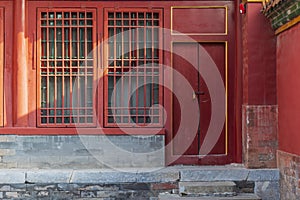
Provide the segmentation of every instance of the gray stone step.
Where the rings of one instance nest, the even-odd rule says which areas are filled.
[[[164,193],[159,195],[158,200],[262,200],[257,195],[249,193],[243,193],[236,195],[238,196],[226,197],[214,197],[210,196],[206,197],[184,197],[180,196],[177,194],[168,194]]]
[[[232,196],[236,195],[236,185],[234,182],[230,181],[211,181],[209,182],[179,182],[179,194],[189,196]]]

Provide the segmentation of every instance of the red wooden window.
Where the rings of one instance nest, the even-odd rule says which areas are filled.
[[[105,79],[105,84],[107,89],[105,92],[105,126],[112,126],[157,126],[161,125],[162,116],[159,104],[162,104],[162,93],[159,85],[161,81],[161,72],[160,65],[162,61],[160,36],[162,23],[160,10],[145,10],[141,9],[137,10],[120,9],[116,10],[106,10],[105,15],[105,38],[107,42],[106,54],[107,64],[107,73]]]
[[[94,49],[96,45],[96,37],[95,30],[96,23],[95,19],[96,11],[91,9],[75,9],[70,10],[66,9],[39,9],[38,16],[38,26],[37,30],[38,34],[38,87],[38,126],[69,126],[89,126],[95,124],[95,119],[93,111],[94,103],[94,98],[93,91],[95,87],[95,67],[96,65]]]

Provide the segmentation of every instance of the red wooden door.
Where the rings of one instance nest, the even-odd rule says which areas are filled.
[[[219,157],[227,154],[227,136],[225,112],[226,108],[226,97],[222,96],[227,94],[225,92],[226,86],[226,50],[227,46],[225,42],[212,42],[206,43],[184,42],[173,43],[173,52],[177,52],[173,54],[173,148],[173,154],[185,157],[201,157],[206,156],[200,151],[207,139],[209,126],[222,126],[222,128],[217,130],[220,133],[210,133],[214,136],[208,140],[211,149],[208,153]],[[221,78],[223,85],[219,85],[219,89],[217,89],[218,104],[224,104],[219,111],[218,115],[224,115],[224,121],[213,121],[212,116],[212,98],[210,93],[214,92],[215,86],[211,86],[206,83],[205,78],[212,79]],[[200,73],[206,68],[212,68],[216,66],[217,74],[213,73],[204,78],[205,74]],[[212,62],[205,61],[207,55]],[[208,54],[201,55],[204,51]],[[189,82],[184,85],[183,82]]]
[[[180,6],[172,8],[172,31],[171,35],[172,54],[171,59],[173,72],[172,73],[172,107],[172,124],[170,133],[167,139],[167,164],[223,164],[230,163],[235,161],[236,138],[233,126],[234,103],[235,66],[234,13],[234,4],[229,2],[221,5],[218,4],[201,6]],[[189,23],[184,23],[183,19],[189,19]]]

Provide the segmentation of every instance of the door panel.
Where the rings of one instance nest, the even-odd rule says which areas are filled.
[[[191,35],[195,34],[198,35],[221,34],[226,34],[227,28],[226,20],[227,10],[225,6],[186,6],[188,7],[175,6],[172,10],[172,24],[174,29],[180,33]],[[189,19],[188,27],[186,23],[186,19]],[[173,33],[177,34],[176,32]],[[198,28],[201,27],[201,29]]]
[[[217,67],[219,72],[216,76],[220,75],[224,82],[225,87],[226,70],[225,57],[226,43],[216,43],[213,42],[209,43],[174,43],[173,46],[173,73],[173,142],[173,151],[174,155],[185,155],[192,156],[190,155],[198,156],[200,149],[207,134],[207,131],[211,121],[211,109],[212,105],[211,101],[210,92],[200,72],[202,68],[216,67],[211,65],[204,61],[208,59],[203,57],[209,57]],[[226,154],[226,136],[225,125],[222,131],[215,140],[210,142],[215,144],[210,154]],[[196,93],[185,96],[186,100],[185,101],[190,103],[190,105],[182,104],[182,100],[178,100],[178,95],[187,90],[182,82],[183,77],[192,87],[195,92]],[[182,115],[182,109],[196,103],[195,109],[199,108],[199,114],[198,118],[187,117]],[[198,127],[196,130],[192,129],[193,126],[189,126],[179,131],[180,124],[184,123],[183,120],[187,120],[194,124],[197,123]],[[208,54],[201,55],[199,48],[203,48]],[[207,77],[213,79],[214,77]],[[195,120],[199,120],[196,123]]]
[[[173,147],[174,155],[197,155],[198,150],[198,142],[199,140],[197,132],[191,125],[187,126],[189,123],[193,123],[191,115],[190,117],[184,116],[183,111],[188,106],[193,105],[194,109],[198,107],[198,103],[197,99],[193,99],[193,94],[191,90],[187,97],[183,93],[187,90],[186,85],[181,83],[187,80],[191,86],[194,92],[198,90],[198,70],[193,67],[198,65],[197,51],[198,45],[195,43],[177,43],[173,45],[173,52],[177,52],[177,54],[173,54],[173,95],[173,142],[174,140]],[[184,125],[180,130],[178,128]],[[182,103],[186,100],[186,104]],[[195,117],[199,119],[199,116],[195,116]]]
[[[206,58],[202,58],[209,56],[209,59],[212,59],[213,62],[218,69],[219,74],[214,74],[214,76],[208,78],[212,79],[216,79],[215,75],[216,76],[221,76],[224,84],[225,89],[227,84],[226,75],[226,42],[209,42],[205,43],[199,43],[200,47],[199,48],[203,47],[207,53],[207,55],[198,54],[199,60],[199,72],[200,68],[215,67],[213,66],[208,66],[204,63],[200,62]],[[200,87],[200,91],[205,91],[204,95],[199,97],[200,116],[200,147],[202,146],[206,136],[207,136],[208,126],[210,125],[211,119],[212,104],[210,94],[208,93],[213,92],[208,90],[207,85],[201,75],[199,83]],[[211,142],[215,144],[213,148],[209,154],[226,154],[226,146],[227,142],[226,139],[226,135],[225,124],[220,134],[216,133],[219,138]],[[226,102],[221,102],[224,103],[225,108],[226,106]],[[224,114],[223,112],[218,114]],[[212,122],[212,126],[215,124]]]

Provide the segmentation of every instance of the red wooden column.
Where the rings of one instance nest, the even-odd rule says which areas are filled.
[[[14,93],[14,126],[28,126],[28,88],[27,80],[28,82],[27,71],[27,62],[26,57],[27,53],[26,49],[25,30],[25,0],[15,0],[14,3],[14,50],[13,59],[14,83],[13,81],[14,89],[13,87]]]

